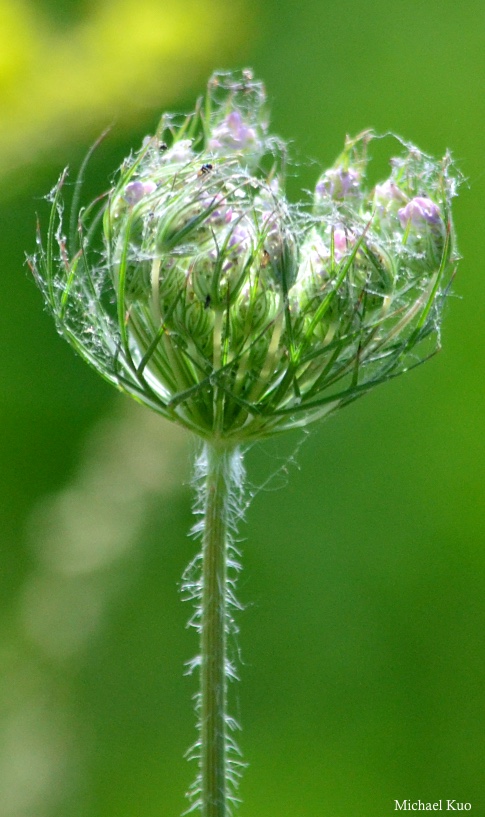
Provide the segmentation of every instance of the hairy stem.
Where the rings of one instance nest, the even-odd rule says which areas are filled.
[[[206,441],[198,461],[199,497],[199,511],[201,520],[196,529],[202,536],[202,568],[196,580],[186,577],[185,586],[198,603],[197,615],[195,622],[200,634],[200,655],[196,663],[200,666],[200,691],[198,699],[199,721],[199,738],[196,752],[199,762],[199,777],[194,791],[197,796],[196,803],[203,817],[228,817],[238,775],[239,761],[233,756],[237,749],[229,731],[234,722],[227,715],[227,679],[236,674],[227,655],[227,636],[235,630],[229,606],[236,604],[233,593],[234,573],[239,567],[235,559],[231,536],[239,513],[239,502],[243,472],[240,451],[235,448],[221,448]]]

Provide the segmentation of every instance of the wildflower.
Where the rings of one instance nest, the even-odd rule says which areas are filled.
[[[264,89],[247,70],[237,75],[218,73],[210,79],[206,102],[184,119],[165,115],[155,135],[146,139],[138,152],[124,163],[108,195],[71,218],[75,228],[67,239],[55,216],[62,217],[61,196],[65,174],[52,194],[53,216],[46,248],[39,234],[39,254],[30,262],[62,334],[110,381],[171,420],[181,423],[205,439],[217,439],[229,445],[260,438],[324,416],[429,356],[437,346],[440,314],[456,255],[450,203],[457,187],[450,157],[437,162],[414,147],[396,139],[398,151],[390,161],[390,174],[371,190],[366,181],[369,148],[375,136],[369,131],[347,141],[335,164],[317,179],[313,201],[292,206],[284,195],[285,145],[268,134]]]
[[[398,154],[390,158],[390,176],[371,189],[366,179],[368,148],[375,136],[369,131],[347,141],[334,166],[319,176],[312,201],[291,205],[284,194],[285,144],[268,134],[263,86],[246,70],[237,75],[216,73],[209,82],[207,99],[188,117],[163,116],[158,130],[122,166],[111,190],[71,217],[69,236],[64,236],[62,199],[65,172],[51,195],[52,209],[46,245],[38,231],[38,253],[29,263],[60,331],[81,355],[109,381],[165,417],[195,432],[204,442],[198,465],[201,522],[194,529],[203,539],[202,553],[184,574],[183,589],[198,604],[191,622],[200,633],[200,655],[188,665],[201,673],[197,704],[199,736],[189,756],[198,759],[199,774],[189,793],[193,808],[213,817],[227,816],[241,767],[231,730],[235,722],[226,714],[227,680],[236,676],[226,652],[226,635],[233,633],[234,578],[239,566],[230,535],[241,513],[242,464],[239,446],[325,416],[429,357],[438,347],[441,312],[457,256],[450,207],[457,186],[449,154],[438,162],[397,138]]]

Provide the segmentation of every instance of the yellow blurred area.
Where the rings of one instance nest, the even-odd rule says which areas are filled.
[[[132,121],[144,107],[169,103],[215,68],[222,67],[233,55],[244,33],[241,1],[226,3],[221,0],[188,0],[168,3],[155,0],[101,0],[90,8],[83,19],[70,26],[58,26],[32,3],[20,0],[0,0],[0,171],[20,165],[78,135],[89,136],[114,120],[118,123]]]

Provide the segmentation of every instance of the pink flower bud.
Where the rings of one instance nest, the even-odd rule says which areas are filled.
[[[391,179],[387,179],[384,183],[376,185],[374,193],[376,204],[383,206],[389,205],[395,203],[403,203],[406,201],[406,197],[397,185]]]
[[[218,125],[214,128],[212,136],[208,144],[209,149],[216,153],[220,152],[235,151],[243,151],[255,146],[257,139],[257,135],[255,129],[247,125],[244,121],[239,111],[234,110]]]
[[[352,242],[353,236],[341,227],[336,227],[333,233],[334,253],[336,261],[340,261],[349,248],[349,246]]]
[[[442,223],[441,215],[439,207],[430,198],[418,196],[410,200],[407,205],[399,210],[398,213],[402,228],[405,229],[410,222],[412,226],[419,227],[428,224],[433,226]]]
[[[347,197],[356,195],[359,191],[360,175],[355,169],[351,168],[347,170],[342,167],[338,167],[325,172],[316,185],[316,196],[317,200],[327,198],[331,198],[337,200],[341,200]]]
[[[132,206],[136,204],[145,196],[154,193],[157,188],[156,184],[151,179],[144,182],[140,180],[130,182],[124,189],[123,197],[128,204]]]
[[[215,224],[231,223],[234,215],[234,212],[232,207],[228,205],[226,198],[220,193],[212,194],[208,192],[204,192],[200,199],[203,206],[205,208],[209,211],[208,221]]]
[[[237,224],[232,231],[228,243],[228,247],[230,248],[238,254],[244,253],[248,251],[251,245],[251,235],[248,229],[242,224]]]

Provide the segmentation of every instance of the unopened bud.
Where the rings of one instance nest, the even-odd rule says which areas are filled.
[[[156,135],[145,140],[140,150],[124,163],[109,196],[96,202],[70,218],[81,226],[67,242],[56,220],[62,212],[60,197],[65,175],[53,193],[48,247],[59,246],[60,265],[39,239],[39,257],[30,263],[60,329],[82,355],[108,379],[149,406],[201,436],[230,444],[247,442],[324,416],[431,354],[456,254],[450,211],[456,185],[448,155],[439,163],[398,139],[399,154],[391,159],[391,175],[373,189],[366,186],[367,150],[374,134],[368,132],[347,140],[340,158],[317,181],[313,207],[289,204],[284,193],[285,145],[267,134],[264,88],[247,71],[234,75],[219,72],[210,79],[207,100],[185,121],[165,115]]]
[[[398,214],[403,230],[409,225],[418,228],[426,225],[435,226],[443,224],[439,206],[429,198],[418,196],[411,199],[405,207],[399,209]]]
[[[346,169],[342,167],[337,167],[327,171],[322,175],[317,183],[315,190],[315,201],[317,205],[321,200],[330,199],[337,201],[341,201],[350,197],[354,197],[359,195],[360,175],[355,169],[351,168]]]
[[[139,202],[142,198],[155,192],[157,185],[151,180],[143,181],[137,180],[128,183],[124,190],[123,197],[128,204],[133,206]]]
[[[229,153],[234,153],[254,150],[257,142],[257,134],[254,128],[245,123],[239,111],[233,111],[227,115],[221,123],[214,128],[213,132],[208,144],[208,149],[215,153],[223,155]]]

